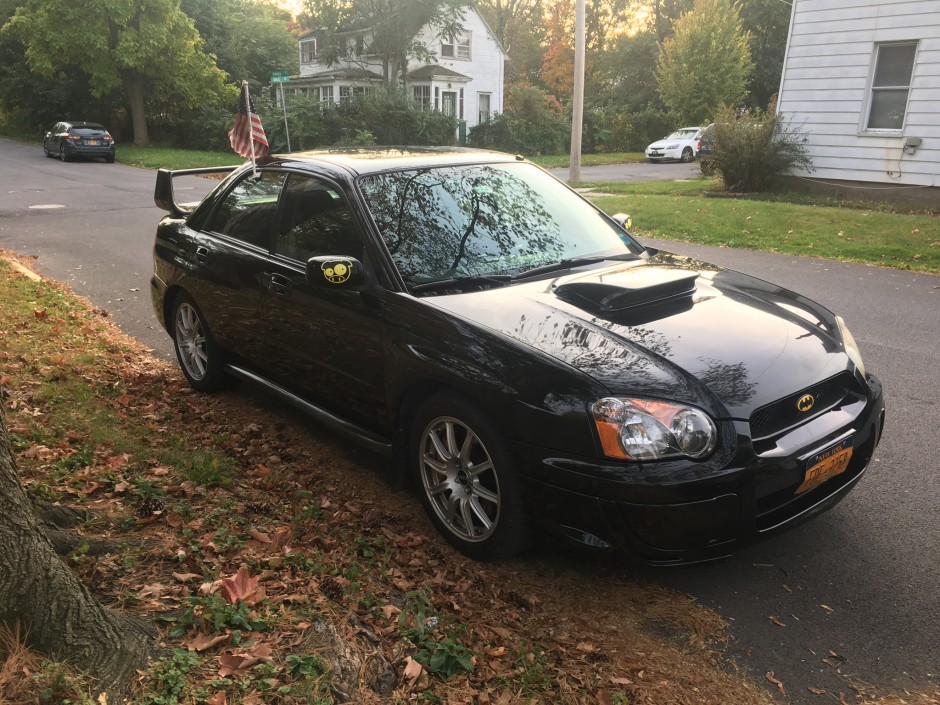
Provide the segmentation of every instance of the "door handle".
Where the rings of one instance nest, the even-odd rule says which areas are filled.
[[[209,249],[203,246],[197,246],[195,253],[196,260],[204,264],[207,260],[209,255]]]
[[[280,275],[274,274],[270,276],[269,285],[269,289],[275,296],[286,297],[290,296],[291,290],[291,283],[289,279]]]

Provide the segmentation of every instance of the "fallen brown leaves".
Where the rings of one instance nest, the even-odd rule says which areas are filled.
[[[162,635],[167,646],[188,649],[202,656],[201,682],[242,679],[250,685],[221,687],[203,701],[212,705],[305,702],[287,692],[297,673],[286,666],[288,657],[316,653],[328,657],[324,631],[338,632],[349,657],[366,666],[372,653],[395,666],[393,692],[380,697],[364,675],[352,697],[362,702],[413,701],[424,690],[448,704],[502,705],[524,703],[660,705],[727,702],[731,692],[737,705],[773,703],[768,690],[738,673],[721,646],[727,631],[722,618],[682,595],[591,573],[561,558],[530,556],[497,565],[476,563],[453,551],[434,531],[413,495],[390,492],[382,474],[386,463],[332,437],[285,408],[256,398],[250,389],[215,395],[194,394],[173,365],[157,360],[110,325],[98,311],[50,283],[34,284],[54,291],[56,301],[26,309],[0,311],[0,330],[17,330],[18,345],[0,351],[0,376],[9,431],[16,439],[21,476],[33,490],[88,509],[100,518],[89,527],[98,536],[124,545],[121,554],[82,559],[75,570],[104,601],[147,616],[171,615],[181,635]],[[87,415],[108,414],[125,435],[105,435],[89,427],[63,423],[38,379],[89,388]],[[459,671],[445,679],[431,673],[420,648],[459,652],[458,646],[472,653],[473,672]],[[215,596],[248,621],[256,619],[266,626],[240,630],[200,613]],[[279,688],[276,700],[252,674],[266,667]],[[667,624],[678,639],[663,640],[649,633],[649,624]],[[178,620],[186,608],[200,621],[191,626]],[[11,272],[0,267],[0,289],[10,286]],[[783,692],[783,685],[769,673],[766,677]]]

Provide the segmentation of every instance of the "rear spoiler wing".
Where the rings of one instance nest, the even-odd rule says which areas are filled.
[[[154,195],[154,201],[157,207],[177,215],[184,215],[192,212],[197,204],[191,203],[178,204],[175,200],[173,179],[180,176],[218,174],[228,174],[239,168],[241,165],[234,166],[212,167],[172,170],[161,167],[157,173]]]

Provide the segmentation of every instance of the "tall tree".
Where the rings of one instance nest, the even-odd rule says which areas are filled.
[[[31,70],[49,77],[64,69],[77,69],[88,75],[93,96],[103,96],[116,90],[122,90],[132,119],[135,145],[149,144],[146,113],[148,100],[167,101],[189,107],[233,99],[236,88],[225,85],[225,76],[202,50],[202,42],[190,19],[180,10],[179,0],[104,0],[94,3],[77,3],[72,0],[25,0],[3,29],[16,35],[26,47],[26,57]]]
[[[617,106],[625,113],[637,112],[651,105],[658,108],[663,108],[657,89],[655,74],[659,49],[659,43],[654,32],[644,32],[632,36],[620,35],[613,40],[609,49],[599,57],[599,67],[604,81],[603,88],[595,94],[593,103]]]
[[[682,15],[691,10],[692,6],[692,0],[650,0],[651,9],[650,16],[652,28],[661,42],[673,33],[673,23]]]
[[[321,53],[321,58],[329,63],[358,60],[365,55],[377,56],[382,62],[386,85],[393,90],[397,88],[401,73],[410,58],[433,62],[436,56],[433,46],[422,43],[418,36],[419,30],[428,25],[434,28],[437,38],[454,39],[462,30],[463,10],[470,5],[470,0],[354,0],[306,0],[306,17],[315,28],[327,30],[328,45]]]
[[[555,0],[546,10],[544,18],[544,51],[542,63],[542,82],[560,97],[567,99],[572,91],[574,63],[575,5],[571,0]],[[598,89],[598,68],[611,43],[624,27],[636,23],[638,14],[646,5],[636,0],[587,0],[585,8],[585,40],[586,44],[585,75],[586,94],[595,95]]]
[[[721,106],[739,106],[746,96],[747,80],[753,67],[749,46],[749,35],[743,30],[737,3],[732,0],[696,0],[693,10],[679,18],[674,25],[674,35],[662,42],[657,69],[658,90],[667,106],[682,123],[701,124],[712,119]]]
[[[767,108],[772,98],[779,90],[792,5],[776,0],[748,0],[740,9],[743,26],[751,35],[751,50],[754,68],[748,83],[748,91],[747,102],[750,107]]]
[[[519,81],[534,82],[538,79],[541,66],[543,40],[545,36],[544,21],[545,12],[542,0],[482,0],[477,6],[502,45],[508,56],[508,64],[506,74],[506,83],[511,84]]]
[[[268,85],[272,71],[286,71],[295,74],[299,71],[297,41],[290,31],[292,20],[286,12],[270,4],[249,0],[181,0],[181,8],[193,21],[204,42],[205,51],[215,56],[218,67],[234,78],[248,80],[253,89]]]
[[[19,480],[4,420],[0,412],[0,500],[4,509],[0,514],[0,623],[12,629],[17,626],[24,627],[27,645],[39,652],[67,660],[97,678],[110,696],[99,702],[120,702],[137,671],[157,649],[151,631],[142,621],[110,610],[102,606],[57,555]]]

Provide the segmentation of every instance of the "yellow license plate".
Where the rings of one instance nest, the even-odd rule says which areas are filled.
[[[853,454],[853,438],[850,437],[813,456],[808,460],[803,482],[796,490],[796,494],[800,494],[816,487],[827,480],[845,471]]]
[[[86,140],[86,144],[94,146],[98,145],[98,140],[90,139]]]

